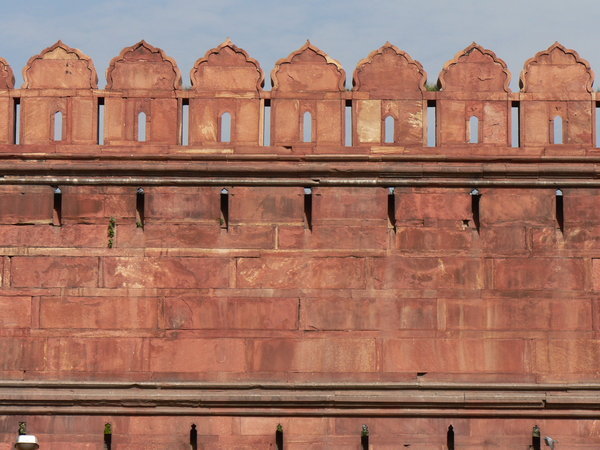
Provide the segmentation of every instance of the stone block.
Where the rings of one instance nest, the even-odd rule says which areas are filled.
[[[32,312],[32,299],[28,296],[0,296],[0,327],[5,328],[27,328],[32,326],[31,318]]]
[[[587,375],[589,380],[596,379],[599,373],[600,361],[600,342],[596,339],[583,336],[579,337],[574,336],[568,339],[551,339],[543,340],[541,339],[534,341],[535,348],[533,364],[536,372],[553,374],[554,376],[565,377],[569,374],[580,374]]]
[[[348,257],[349,258],[331,257],[325,258],[265,256],[259,259],[255,258],[239,258],[237,266],[237,286],[241,288],[269,288],[292,289],[314,288],[321,289],[357,289],[364,288],[366,284],[365,271],[365,259]]]
[[[118,220],[121,219],[133,220],[135,216],[135,188],[129,187],[72,186],[66,186],[62,188],[62,219],[67,223],[95,223],[104,222],[108,227],[108,220],[112,217]]]
[[[60,227],[43,224],[38,224],[34,225],[20,226],[10,225],[0,225],[0,246],[5,247],[31,247],[54,248],[65,247],[88,248],[99,248],[107,246],[107,227],[105,224],[99,225],[66,224]]]
[[[416,338],[412,339],[388,339],[383,342],[383,372],[427,372],[450,373],[523,373],[528,371],[528,358],[527,347],[524,340],[514,339],[423,339]]]
[[[98,283],[98,259],[94,257],[48,257],[44,256],[26,257],[16,256],[11,259],[11,286],[16,287],[96,287]]]
[[[241,339],[190,339],[181,338],[177,339],[152,339],[150,343],[150,371],[165,373],[172,372],[188,373],[197,372],[243,372],[247,371],[245,342]]]
[[[157,258],[151,257],[144,258],[122,257],[108,257],[103,259],[103,271],[104,287],[113,288],[127,287],[132,288],[177,288],[181,289],[200,288],[210,288],[229,287],[229,274],[231,261],[226,258],[188,258],[166,257]]]
[[[238,329],[253,329],[282,330],[297,329],[299,303],[297,299],[291,298],[230,298],[190,296],[168,297],[164,299],[164,320],[166,328],[175,329],[215,329],[219,330]]]
[[[376,289],[437,289],[441,288],[468,289],[481,289],[483,285],[483,265],[482,260],[475,258],[455,257],[457,258],[443,257],[395,257],[372,258],[372,283]]]
[[[114,329],[119,330],[142,329],[156,329],[158,325],[158,313],[159,303],[157,298],[145,297],[41,297],[40,302],[40,328],[89,329]]]
[[[241,223],[303,223],[304,211],[303,189],[296,187],[236,187],[231,190],[230,210],[230,220],[232,224]]]
[[[48,224],[52,222],[53,206],[53,190],[47,186],[0,186],[0,223],[7,224],[20,224],[33,223]]]
[[[511,298],[507,299],[462,299],[440,300],[444,308],[446,325],[448,329],[476,330],[575,330],[583,331],[592,329],[592,305],[590,300],[584,299],[546,299]]]
[[[376,372],[378,365],[378,352],[375,340],[367,338],[321,339],[297,339],[274,338],[270,339],[257,339],[248,344],[252,347],[251,353],[252,357],[251,370],[257,372],[269,372],[334,373],[347,373]]]
[[[586,288],[586,261],[582,258],[498,258],[493,261],[493,267],[494,289],[563,290],[580,290]]]
[[[300,309],[300,318],[301,328],[307,330],[341,330],[345,331],[358,330],[371,330],[375,331],[416,329],[420,330],[433,329],[437,328],[437,301],[430,299],[392,299],[366,298],[362,299],[342,298],[302,298]]]
[[[164,187],[151,187],[145,188],[145,209],[144,213],[146,220],[162,222],[167,221],[197,221],[202,220],[211,221],[217,223],[220,216],[220,189],[211,187]]]
[[[410,222],[421,221],[456,221],[462,223],[463,220],[472,220],[471,201],[470,190],[466,189],[420,188],[399,188],[395,190],[396,196],[396,219],[399,224],[406,221]]]
[[[314,189],[313,199],[314,203],[313,210],[313,220],[316,224],[322,220],[358,220],[365,221],[372,220],[387,221],[387,199],[388,191],[383,188],[356,188],[334,187]]]
[[[136,338],[70,338],[49,339],[49,346],[58,348],[58,367],[61,372],[102,372],[115,374],[132,372],[140,372],[147,370],[148,356],[144,349],[144,339]]]
[[[371,226],[360,226],[332,225],[323,223],[315,226],[310,230],[303,226],[280,226],[278,230],[278,247],[282,249],[338,249],[361,250],[371,249],[376,250],[383,250],[387,248],[390,231],[386,224],[379,224]]]
[[[555,190],[551,189],[486,189],[482,194],[480,202],[480,214],[482,227],[493,227],[499,224],[509,223],[528,224],[539,226],[545,226],[556,224],[555,205]]]

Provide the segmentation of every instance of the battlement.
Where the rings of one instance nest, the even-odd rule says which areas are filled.
[[[7,145],[55,145],[74,153],[101,151],[107,146],[159,145],[162,153],[186,153],[199,146],[211,146],[215,152],[307,154],[318,153],[398,154],[428,147],[444,147],[443,154],[470,153],[474,147],[488,155],[518,153],[513,147],[528,149],[560,145],[567,154],[574,151],[586,153],[596,146],[597,95],[592,88],[594,74],[589,65],[577,52],[556,43],[526,61],[520,76],[520,92],[510,92],[511,73],[504,62],[491,51],[473,43],[445,64],[435,85],[428,85],[423,65],[389,42],[358,63],[353,75],[353,89],[345,89],[346,73],[340,64],[310,42],[278,61],[271,73],[272,90],[264,90],[265,73],[258,62],[228,40],[196,60],[190,74],[191,88],[182,88],[182,76],[174,59],[144,41],[125,48],[111,61],[106,74],[106,89],[98,89],[98,77],[91,58],[60,41],[31,58],[23,69],[23,88],[15,89],[12,68],[0,58],[0,143],[4,152]],[[435,139],[429,137],[428,127],[435,127]]]

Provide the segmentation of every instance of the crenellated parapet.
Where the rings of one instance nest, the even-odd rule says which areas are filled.
[[[23,70],[24,87],[15,90],[12,70],[6,61],[0,59],[0,111],[0,144],[51,145],[47,151],[91,152],[101,151],[96,145],[114,148],[141,147],[154,153],[185,153],[200,145],[205,153],[255,153],[298,154],[329,153],[392,154],[429,152],[424,147],[437,147],[434,152],[455,155],[477,152],[492,155],[512,155],[516,146],[538,154],[561,152],[594,152],[597,97],[593,89],[594,74],[589,65],[577,52],[556,43],[527,60],[520,76],[520,92],[510,92],[511,74],[505,62],[492,51],[473,42],[444,65],[435,84],[427,82],[427,75],[421,64],[404,51],[388,42],[359,62],[354,71],[352,89],[346,89],[346,74],[341,64],[309,41],[277,62],[270,75],[272,90],[265,90],[265,74],[258,61],[228,39],[197,60],[190,73],[190,88],[185,87],[175,59],[143,40],[122,50],[111,62],[106,72],[106,87],[100,90],[92,58],[60,41],[31,58]]]

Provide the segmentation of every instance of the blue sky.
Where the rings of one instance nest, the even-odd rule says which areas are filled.
[[[189,84],[189,72],[195,60],[228,37],[259,61],[267,75],[276,61],[301,46],[308,39],[344,65],[349,86],[356,63],[387,41],[406,51],[423,64],[431,81],[435,81],[444,63],[473,41],[492,50],[508,64],[513,76],[512,89],[516,91],[518,77],[525,60],[557,41],[578,51],[595,69],[600,71],[599,24],[600,3],[596,0],[576,0],[569,2],[553,0],[506,0],[500,1],[476,0],[428,0],[423,2],[398,0],[297,0],[293,1],[281,0],[105,0],[58,0],[52,1],[30,0],[26,2],[3,2],[0,55],[8,60],[15,72],[18,87],[22,84],[21,71],[28,58],[60,39],[92,57],[98,71],[100,88],[105,85],[105,71],[110,60],[123,48],[143,39],[164,50],[178,62],[185,84]]]

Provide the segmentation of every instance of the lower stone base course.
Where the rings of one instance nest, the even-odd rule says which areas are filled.
[[[600,420],[547,419],[543,420],[528,419],[460,418],[359,418],[245,417],[207,417],[59,416],[2,416],[0,420],[0,450],[13,449],[19,421],[26,421],[28,432],[37,436],[40,443],[40,450],[103,450],[103,431],[105,422],[111,422],[113,427],[112,450],[189,450],[189,432],[192,422],[198,426],[198,448],[204,450],[215,449],[275,449],[275,432],[277,424],[282,423],[286,450],[337,450],[360,449],[361,425],[367,424],[370,431],[370,448],[381,450],[415,449],[439,450],[446,449],[446,432],[449,424],[454,426],[456,449],[527,449],[531,442],[531,430],[534,424],[539,424],[543,436],[547,435],[559,441],[558,449],[600,449]]]

